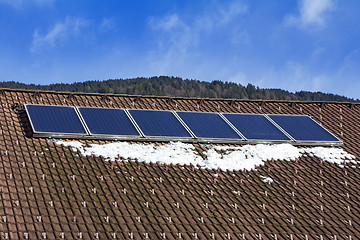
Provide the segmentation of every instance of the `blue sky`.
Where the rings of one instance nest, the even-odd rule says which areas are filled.
[[[85,0],[0,0],[0,81],[17,81],[26,83],[45,84],[61,82],[68,83],[90,80],[105,80],[111,78],[147,77],[164,75],[208,81],[216,80],[229,81],[244,84],[251,83],[262,88],[280,88],[292,91],[304,90],[334,93],[360,99],[360,2],[356,0],[261,0],[152,0],[107,0],[103,1]]]

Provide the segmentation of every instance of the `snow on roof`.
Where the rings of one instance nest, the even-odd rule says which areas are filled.
[[[342,148],[334,147],[330,148],[326,147],[298,148],[290,144],[268,144],[246,145],[238,147],[213,146],[208,150],[202,153],[207,157],[205,158],[200,156],[192,144],[177,142],[172,142],[163,145],[145,144],[132,144],[125,142],[115,142],[104,144],[93,144],[86,146],[77,141],[70,141],[54,140],[57,144],[61,144],[72,147],[75,151],[78,150],[82,155],[87,156],[93,155],[98,156],[103,156],[106,160],[113,161],[119,157],[129,160],[137,160],[142,162],[153,163],[157,162],[167,164],[193,165],[203,168],[229,170],[241,170],[245,169],[249,170],[253,169],[257,166],[264,164],[264,161],[273,159],[278,160],[294,160],[305,154],[313,155],[323,160],[339,164],[341,166],[344,159],[356,159],[353,155],[347,153]]]
[[[273,182],[273,179],[269,177],[261,176],[259,177],[263,178],[263,181],[270,184],[271,183]]]

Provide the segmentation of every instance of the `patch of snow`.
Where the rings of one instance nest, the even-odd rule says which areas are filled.
[[[305,150],[306,152],[311,154],[325,161],[336,163],[343,167],[343,163],[345,159],[347,159],[352,160],[356,158],[353,155],[349,154],[342,149],[340,148],[329,148],[317,147],[313,147],[315,148],[310,148]]]
[[[264,179],[262,180],[266,183],[270,183],[269,184],[273,182],[273,179],[269,177],[261,176],[260,177]]]
[[[203,153],[206,158],[200,156],[193,145],[188,143],[172,142],[163,145],[145,144],[130,144],[126,142],[115,142],[104,144],[93,144],[86,146],[77,141],[72,141],[52,140],[58,144],[62,144],[65,146],[72,147],[74,151],[78,151],[85,156],[103,156],[106,160],[113,161],[119,157],[129,160],[137,159],[138,161],[147,162],[171,164],[190,165],[199,166],[203,168],[229,170],[249,170],[253,169],[257,166],[263,165],[265,160],[294,160],[304,154],[313,155],[322,159],[325,161],[329,161],[340,165],[346,159],[356,159],[353,155],[346,153],[342,148],[327,148],[323,147],[303,148],[298,148],[290,144],[278,144],[270,145],[264,144],[250,145],[246,145],[239,147],[217,146],[213,146]]]
[[[241,170],[245,169],[249,170],[254,168],[257,166],[264,164],[264,160],[278,159],[283,160],[294,160],[302,155],[299,148],[297,148],[290,144],[280,144],[274,145],[259,144],[255,145],[245,145],[241,147],[234,147],[236,148],[218,146],[210,149],[204,153],[208,157],[203,161],[205,161],[207,168],[211,168],[215,169],[219,168],[225,170],[225,169],[232,170]],[[232,150],[235,149],[234,151],[228,151],[223,154],[219,154],[216,150]]]
[[[182,165],[186,164],[201,165],[203,161],[202,157],[196,154],[195,147],[191,144],[187,144],[179,142],[173,142],[169,144],[157,146],[150,144],[130,144],[126,142],[116,142],[105,144],[91,144],[90,147],[83,146],[80,142],[73,141],[71,142],[57,141],[57,143],[63,144],[66,146],[71,146],[74,150],[78,148],[82,155],[89,155],[102,156],[108,160],[114,161],[119,156],[125,159],[136,159],[147,163],[156,162],[170,164],[178,164]]]
[[[78,148],[80,151],[83,145],[81,142],[75,141],[71,141],[71,142],[59,140],[53,139],[52,139],[49,141],[64,145],[66,147],[70,147],[68,146],[72,147],[72,148],[75,152]]]

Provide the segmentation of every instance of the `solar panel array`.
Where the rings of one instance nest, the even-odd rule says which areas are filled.
[[[176,111],[122,109],[106,108],[76,107],[39,105],[24,105],[33,130],[34,136],[88,138],[138,140],[170,141],[171,140],[195,142],[248,143],[264,143],[287,142],[297,144],[334,145],[341,144],[340,140],[308,116],[302,115],[273,115],[226,113],[188,112]]]

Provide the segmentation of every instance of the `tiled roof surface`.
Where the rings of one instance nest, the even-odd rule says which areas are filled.
[[[38,104],[171,110],[281,114],[301,114],[310,115],[344,142],[342,148],[359,159],[360,150],[359,131],[360,105],[347,103],[233,100],[172,98],[44,92],[2,89],[0,95],[0,239],[53,239],[57,238],[74,239],[164,239],[354,239],[360,239],[360,167],[353,162],[344,160],[345,168],[309,155],[304,156],[294,161],[268,160],[263,166],[251,171],[228,171],[201,169],[190,166],[155,164],[119,159],[115,162],[104,161],[102,157],[84,156],[68,147],[60,145],[43,138],[32,138],[26,115],[21,109],[23,104]],[[207,149],[206,145],[194,144],[199,153]],[[270,184],[264,182],[261,176],[271,177],[274,181]],[[105,141],[93,141],[87,140],[83,143],[105,143]]]

